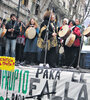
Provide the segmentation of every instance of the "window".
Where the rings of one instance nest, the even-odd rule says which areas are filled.
[[[29,0],[22,0],[22,4],[26,6],[28,5]]]
[[[65,8],[65,2],[63,0],[63,5]]]
[[[38,15],[40,11],[40,7],[39,3],[40,5],[40,0],[37,0],[36,3],[35,15]]]

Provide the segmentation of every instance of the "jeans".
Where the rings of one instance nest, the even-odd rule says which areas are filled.
[[[11,40],[9,39],[6,40],[6,45],[5,56],[8,56],[15,57],[15,53],[16,43],[16,39]],[[10,48],[11,46],[11,50]]]

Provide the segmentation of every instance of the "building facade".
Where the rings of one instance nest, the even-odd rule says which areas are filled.
[[[82,21],[85,11],[85,5],[84,0],[20,0],[20,11],[19,18],[20,20],[24,20],[26,23],[30,18],[31,17],[35,17],[38,22],[41,22],[42,18],[43,20],[43,16],[44,12],[48,9],[47,8],[53,9],[56,15],[57,15],[60,22],[61,24],[64,17],[65,19],[65,17],[69,19],[71,19],[80,18]],[[15,13],[17,15],[18,8],[19,2],[19,0],[0,0],[0,17],[8,19],[11,13]]]
[[[0,17],[5,18],[8,20],[9,18],[11,13],[13,13],[17,15],[18,10],[19,0],[0,0]],[[26,20],[28,16],[29,16],[31,3],[30,0],[28,0],[28,4],[27,6],[25,2],[23,6],[22,2],[20,2],[20,12],[19,17],[20,15],[19,19],[22,20]]]

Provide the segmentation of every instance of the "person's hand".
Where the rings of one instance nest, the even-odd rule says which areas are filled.
[[[53,33],[52,35],[53,37],[57,36],[57,33]]]
[[[63,46],[64,40],[62,38],[60,41],[61,46]]]
[[[35,24],[34,26],[35,30],[37,27]]]
[[[84,34],[80,34],[80,37],[84,36],[82,35]]]
[[[2,29],[5,29],[5,25],[4,26],[3,24]]]
[[[13,32],[15,30],[12,28],[7,30],[9,31],[7,32]]]
[[[12,29],[8,29],[8,32],[12,32]]]
[[[73,26],[69,29],[72,31],[75,27],[76,26]]]
[[[12,32],[14,32],[14,29],[12,29]]]

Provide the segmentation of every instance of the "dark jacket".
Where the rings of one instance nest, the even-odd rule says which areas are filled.
[[[46,45],[47,37],[46,39],[47,35],[48,32],[48,50],[50,50],[50,48],[58,46],[57,45],[57,37],[53,37],[52,34],[55,32],[57,32],[56,28],[54,23],[52,22],[49,23],[49,28],[48,25],[49,19],[47,16],[42,23],[40,27],[40,29],[39,38],[37,43],[39,48],[41,48],[45,49]]]
[[[19,26],[17,22],[18,21],[12,22],[12,20],[10,20],[6,25],[7,33],[6,34],[6,38],[11,39],[16,39],[18,34],[19,34],[20,31]],[[10,28],[14,28],[14,32],[12,33],[13,32],[8,32],[8,29],[12,29]],[[13,35],[12,36],[12,34],[13,34]]]
[[[56,32],[56,28],[54,23],[53,22],[50,22],[48,30],[48,39],[49,39],[53,37],[52,34],[53,33],[54,33],[53,27],[52,27],[51,23],[53,23],[53,24],[55,28],[55,32]],[[40,29],[44,26],[46,25],[47,27],[49,20],[49,18],[47,16],[42,23],[40,27]],[[44,40],[46,33],[46,28],[42,33],[41,38],[43,38]]]

